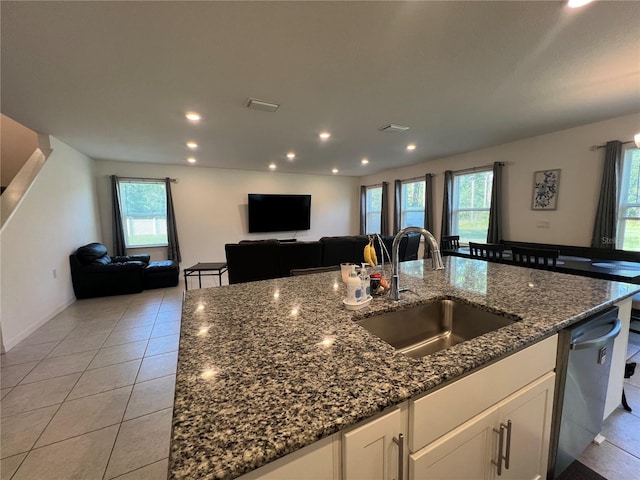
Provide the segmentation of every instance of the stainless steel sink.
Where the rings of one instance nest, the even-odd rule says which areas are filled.
[[[356,322],[361,326],[406,355],[416,358],[422,357],[474,338],[486,333],[514,323],[514,319],[450,299],[442,299],[414,307],[365,318]]]

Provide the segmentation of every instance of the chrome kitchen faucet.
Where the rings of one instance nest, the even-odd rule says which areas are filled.
[[[392,273],[391,284],[390,299],[394,301],[398,301],[400,292],[399,279],[399,248],[401,240],[406,234],[415,232],[422,234],[428,244],[431,252],[432,262],[432,268],[435,270],[442,270],[444,267],[438,243],[432,234],[427,230],[423,228],[414,226],[409,226],[399,231],[395,237],[392,246]]]

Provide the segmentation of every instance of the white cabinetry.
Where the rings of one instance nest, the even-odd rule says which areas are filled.
[[[339,451],[340,439],[339,433],[331,436],[314,443],[242,476],[237,480],[297,480],[301,479],[310,480],[340,480],[340,455]]]
[[[343,471],[345,480],[403,480],[406,455],[405,443],[406,427],[406,403],[380,417],[350,431],[343,436]]]
[[[410,480],[429,479],[458,479],[462,478],[485,479],[501,478],[522,480],[542,478],[546,475],[555,373],[549,373],[536,381],[410,456],[409,463]]]

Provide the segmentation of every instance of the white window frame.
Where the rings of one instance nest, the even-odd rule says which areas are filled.
[[[407,206],[407,196],[406,194],[408,185],[415,184],[423,184],[423,191],[426,197],[426,182],[424,179],[420,180],[416,179],[401,180],[400,225],[400,229],[410,226],[418,226],[424,228],[424,217],[426,206],[426,198],[423,198],[423,204],[422,208],[411,207]],[[417,212],[421,213],[421,220],[418,224],[410,225],[406,224],[406,214],[409,212]]]
[[[622,250],[624,245],[624,240],[627,221],[632,220],[640,221],[640,216],[627,215],[627,209],[636,208],[640,209],[640,194],[635,202],[623,202],[627,197],[630,186],[631,174],[631,166],[633,155],[640,155],[640,149],[634,145],[630,145],[624,149],[622,153],[620,184],[618,203],[618,213],[616,239],[616,248]]]
[[[380,234],[381,225],[382,209],[382,185],[374,185],[370,186],[365,186],[365,234]],[[369,193],[375,190],[380,190],[380,202],[379,209],[374,210],[370,209]],[[379,228],[375,231],[371,230],[370,226],[373,222],[370,220],[370,216],[376,218],[376,222]]]
[[[164,180],[146,180],[124,179],[118,179],[119,197],[122,227],[124,232],[125,248],[130,249],[156,247],[168,247],[168,235],[166,242],[157,242],[141,244],[131,244],[130,242],[131,232],[133,225],[131,218],[126,210],[125,203],[126,194],[123,185],[128,184],[156,184],[161,185],[164,190],[165,188],[165,198],[166,196],[166,186]],[[167,218],[166,203],[164,218],[160,217],[153,217],[154,227],[156,223],[164,221],[165,232],[167,229]]]
[[[460,235],[459,228],[459,214],[462,212],[490,212],[491,191],[492,185],[492,181],[488,181],[489,189],[488,191],[489,207],[468,208],[462,208],[458,207],[460,198],[459,189],[459,184],[460,178],[471,175],[476,175],[482,173],[487,173],[492,174],[493,172],[491,167],[485,168],[478,168],[471,171],[466,171],[453,174],[452,209],[452,235]],[[460,244],[468,245],[469,240],[461,237],[460,240]]]

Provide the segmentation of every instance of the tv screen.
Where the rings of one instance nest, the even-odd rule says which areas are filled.
[[[248,219],[249,233],[289,231],[310,230],[311,195],[273,194],[248,194]]]

